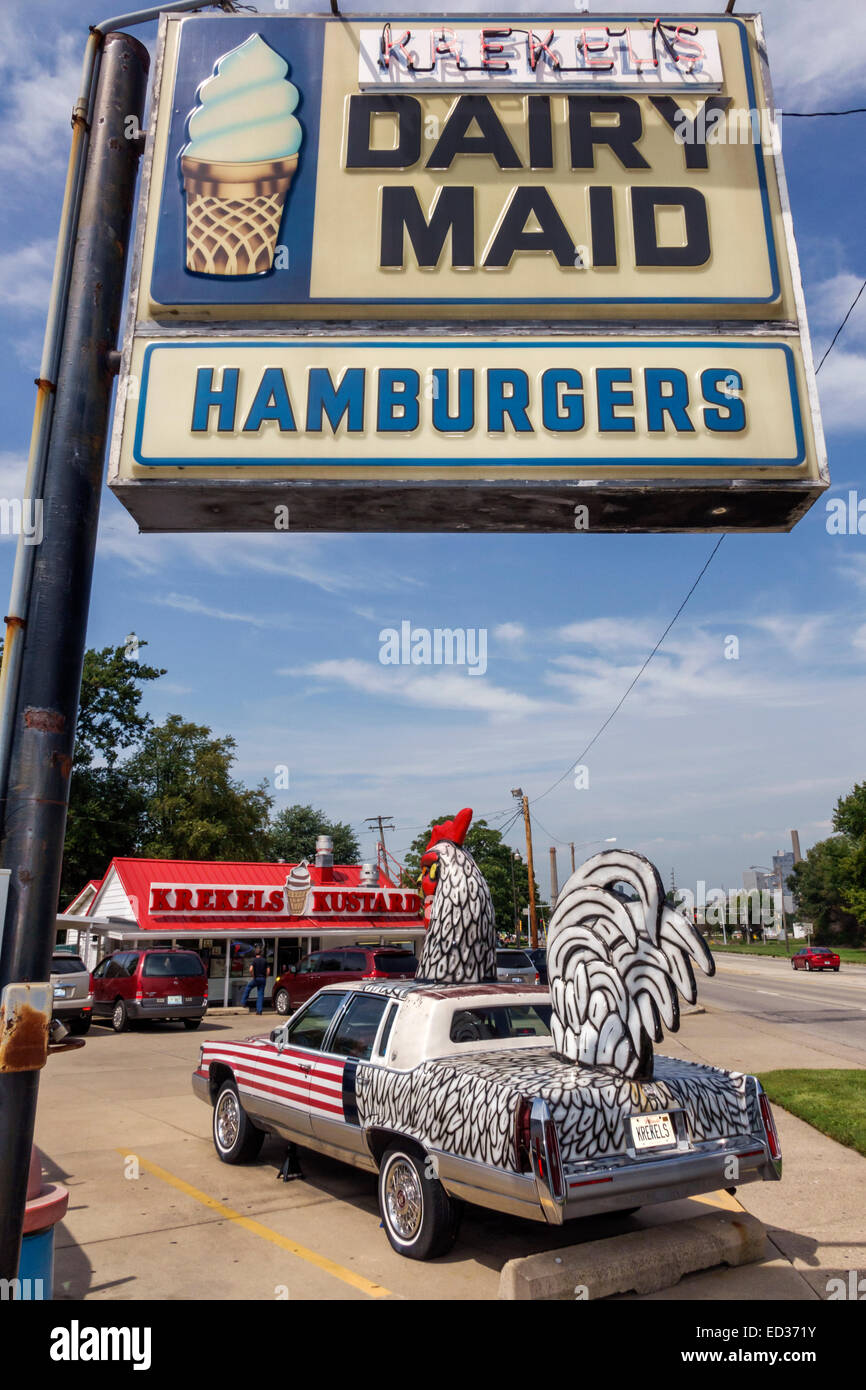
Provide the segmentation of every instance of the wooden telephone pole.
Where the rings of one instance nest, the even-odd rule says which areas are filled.
[[[523,793],[521,788],[512,789],[512,796],[521,801],[526,833],[529,909],[530,931],[530,944],[532,948],[538,948],[538,931],[535,894],[533,857],[531,827],[528,798]]]

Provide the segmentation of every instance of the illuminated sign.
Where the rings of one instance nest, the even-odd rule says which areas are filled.
[[[349,475],[356,467],[383,479],[395,471],[402,477],[515,475],[515,470],[580,479],[602,468],[656,468],[668,464],[675,448],[678,468],[685,473],[711,468],[781,470],[798,477],[807,459],[806,434],[799,404],[802,367],[796,341],[754,342],[742,338],[666,341],[600,338],[547,340],[423,339],[404,337],[369,341],[157,342],[144,347],[131,457],[138,478],[150,471],[205,466],[270,470],[271,476]]]
[[[580,88],[598,90],[716,90],[722,86],[722,63],[716,31],[691,22],[655,20],[652,24],[541,25],[537,28],[506,25],[483,27],[450,22],[424,27],[386,20],[378,30],[361,28],[358,79],[360,89],[375,87],[439,90],[490,90],[500,86],[529,89]]]
[[[519,31],[494,25],[504,54],[494,77],[473,72],[488,25],[422,28],[385,20],[380,28],[322,19],[193,17],[167,22],[151,164],[147,174],[147,228],[142,247],[141,318],[235,320],[433,316],[595,316],[795,319],[775,163],[777,131],[756,71],[753,30],[737,18],[722,16],[701,24],[631,21],[589,29],[538,23]],[[575,54],[590,65],[582,78],[565,59]],[[433,46],[433,72],[422,73],[420,59]]]
[[[803,309],[760,20],[729,15],[560,23],[558,18],[299,17],[163,15],[115,427],[108,482],[145,530],[624,530],[772,529],[790,527],[828,484],[812,362],[801,333]]]
[[[153,883],[150,888],[148,912],[151,916],[261,919],[271,921],[293,916],[336,917],[418,917],[422,899],[416,892],[386,888],[347,888],[327,884],[310,887],[298,911],[290,902],[288,890],[270,885],[224,885]]]

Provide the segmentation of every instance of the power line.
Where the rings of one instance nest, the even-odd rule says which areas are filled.
[[[566,771],[539,796],[531,799],[531,805],[544,798],[571,774],[573,764],[579,764],[614,718],[644,673],[687,604],[713,560],[725,538],[725,534],[721,534],[696,578],[650,653],[614,708],[576,759],[571,760]]]
[[[823,355],[815,371],[816,377],[825,361],[829,355],[852,313],[863,292],[866,287],[866,280],[864,280],[859,289],[846,314],[835,333],[833,339]]]
[[[807,118],[840,117],[858,114],[866,114],[866,107],[862,108],[852,108],[844,110],[832,111],[798,112],[786,111],[782,111],[782,116],[792,118]]]

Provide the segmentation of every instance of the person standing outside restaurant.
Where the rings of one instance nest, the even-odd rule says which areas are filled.
[[[241,1002],[242,1006],[247,1005],[250,994],[254,987],[257,991],[256,1013],[260,1016],[263,1012],[264,992],[269,969],[261,947],[257,945],[253,960],[250,965],[250,978],[245,987]]]

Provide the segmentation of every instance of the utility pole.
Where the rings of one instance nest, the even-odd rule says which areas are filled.
[[[384,850],[386,850],[385,837],[385,831],[395,831],[396,827],[391,823],[393,818],[389,815],[381,815],[365,818],[365,823],[370,824],[372,830],[374,825],[378,825],[379,835],[379,842]],[[383,824],[384,821],[389,821],[388,825]]]
[[[518,909],[514,863],[514,852],[509,850],[510,856],[511,872],[513,907],[515,928],[518,947],[520,944],[520,919]]]
[[[114,31],[104,36],[68,295],[65,327],[54,394],[55,404],[43,486],[44,536],[33,564],[28,611],[22,626],[17,692],[9,707],[9,772],[3,814],[2,864],[11,871],[0,971],[0,986],[48,982],[55,936],[63,847],[113,378],[110,355],[117,342],[140,143],[128,137],[130,123],[139,128],[143,118],[149,60],[146,49],[130,35]],[[0,1073],[0,1279],[16,1278],[40,1071],[45,1061],[44,1044],[32,1047],[22,1070]]]
[[[551,912],[554,910],[559,893],[557,863],[556,848],[551,846],[549,850],[550,860],[551,903]]]
[[[534,883],[534,869],[530,818],[528,798],[523,793],[521,788],[512,789],[512,796],[521,801],[526,833],[530,936],[530,944],[533,949],[538,948],[538,930]]]

